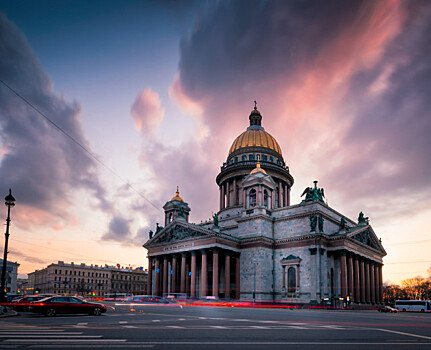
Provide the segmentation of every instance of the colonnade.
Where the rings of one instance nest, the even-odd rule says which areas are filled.
[[[234,177],[228,180],[227,180],[221,184],[219,189],[220,193],[220,210],[233,206],[238,205],[243,205],[246,201],[246,195],[241,185],[241,181]],[[277,193],[273,193],[271,197],[273,198],[271,208],[281,207],[285,207],[290,205],[290,187],[284,181],[278,180],[278,189]],[[257,198],[257,203],[263,203],[263,190],[257,193],[261,196]],[[276,207],[275,198],[277,194],[277,200],[278,204]]]
[[[382,264],[378,262],[365,258],[349,252],[341,252],[340,257],[341,297],[345,299],[349,296],[351,302],[358,303],[364,303],[379,304],[383,303]]]
[[[163,295],[173,293],[184,293],[192,297],[198,296],[202,297],[207,296],[223,297],[227,298],[234,297],[239,298],[240,292],[240,257],[239,253],[217,248],[194,250],[180,253],[159,255],[154,257],[148,257],[149,269],[147,284],[147,293],[150,295]]]

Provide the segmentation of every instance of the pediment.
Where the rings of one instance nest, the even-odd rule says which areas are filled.
[[[383,253],[386,255],[386,252],[383,247],[380,240],[377,237],[372,228],[368,225],[361,229],[353,231],[347,235],[350,238],[370,247]]]
[[[144,247],[176,242],[186,240],[193,238],[203,237],[211,235],[212,231],[206,230],[191,224],[177,222],[173,222],[157,234],[150,240],[145,243]]]

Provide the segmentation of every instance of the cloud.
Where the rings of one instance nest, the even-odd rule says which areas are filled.
[[[212,162],[223,162],[229,145],[238,134],[244,130],[252,100],[256,99],[263,116],[263,125],[281,144],[285,158],[296,180],[292,200],[301,193],[302,187],[310,184],[317,177],[325,187],[332,203],[356,215],[360,208],[372,209],[375,214],[389,215],[388,202],[393,203],[392,210],[400,215],[428,206],[431,192],[431,163],[429,159],[431,121],[429,103],[431,55],[430,18],[431,5],[427,1],[409,2],[385,1],[332,1],[328,2],[304,1],[237,1],[212,3],[197,17],[193,31],[181,41],[179,71],[171,89],[181,105],[200,105],[201,122],[209,129],[208,137],[201,145]]]
[[[131,220],[126,219],[119,216],[113,216],[109,224],[109,231],[102,236],[102,240],[106,240],[125,241],[129,239],[131,235],[130,226]]]
[[[165,108],[161,107],[161,101],[159,95],[155,92],[149,88],[145,88],[140,94],[138,94],[131,108],[131,112],[135,125],[136,129],[143,135],[154,135],[157,131],[164,117],[165,112]]]
[[[105,190],[98,180],[95,163],[76,145],[57,130],[33,109],[0,83],[0,135],[3,147],[0,168],[0,176],[3,185],[0,189],[4,194],[10,186],[21,207],[29,210],[17,210],[15,215],[26,215],[28,219],[40,223],[42,219],[50,219],[46,223],[56,226],[58,221],[73,221],[69,210],[73,202],[73,195],[78,189],[89,191],[98,200],[99,208],[107,211],[112,207],[105,197]],[[4,81],[87,149],[91,149],[85,137],[80,120],[81,106],[76,102],[69,102],[62,96],[57,95],[53,90],[53,85],[44,71],[21,31],[2,14],[0,14],[0,75]],[[24,220],[16,220],[23,224]]]

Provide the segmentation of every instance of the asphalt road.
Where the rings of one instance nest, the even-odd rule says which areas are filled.
[[[142,348],[166,349],[206,349],[324,349],[431,349],[431,314],[411,313],[384,314],[373,311],[272,309],[266,308],[231,308],[160,306],[132,306],[121,304],[100,317],[80,315],[48,317],[23,312],[19,316],[0,319],[0,349],[90,349],[94,348],[117,349]]]

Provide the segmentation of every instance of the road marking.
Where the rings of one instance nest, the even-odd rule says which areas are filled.
[[[431,340],[431,337],[425,336],[409,333],[402,332],[390,330],[384,329],[376,329],[385,332],[393,333],[402,335],[406,335],[407,336],[421,338]]]
[[[160,320],[152,320],[152,322],[160,322]]]
[[[64,335],[45,335],[41,334],[43,335],[16,335],[0,336],[0,338],[12,338],[16,337],[23,338],[75,338],[100,338],[103,336],[101,335],[70,335],[72,336]]]
[[[250,328],[257,329],[270,329],[270,328],[263,326],[250,326]]]
[[[181,318],[179,318],[178,321],[185,321],[187,319]]]
[[[207,326],[214,329],[227,329],[227,327],[223,326]]]
[[[122,349],[135,348],[154,348],[155,346],[156,345],[140,344],[135,344],[123,343],[121,344],[87,344],[85,345],[85,349],[94,348],[118,348]],[[58,345],[44,344],[42,345],[30,345],[27,347],[32,348],[43,348],[41,349],[53,348],[58,349]],[[75,348],[82,349],[82,344],[78,345],[79,344],[62,344],[61,347],[64,348]],[[7,349],[8,348],[16,348],[19,346],[15,345],[8,345]],[[4,347],[7,345],[1,345]]]
[[[127,325],[125,325],[121,327],[125,328],[139,328],[137,326]]]
[[[183,329],[186,327],[178,326],[166,326],[168,328],[179,329]]]
[[[119,324],[126,324],[129,322],[127,321],[119,321]]]
[[[78,323],[76,324],[80,326],[87,325],[88,325],[88,322],[84,322],[82,323]]]
[[[124,339],[37,339],[37,342],[56,342],[54,343],[63,342],[125,342],[128,340]],[[34,339],[6,339],[8,340],[4,340],[4,342],[13,342],[17,343],[24,342],[33,342],[36,340]]]

